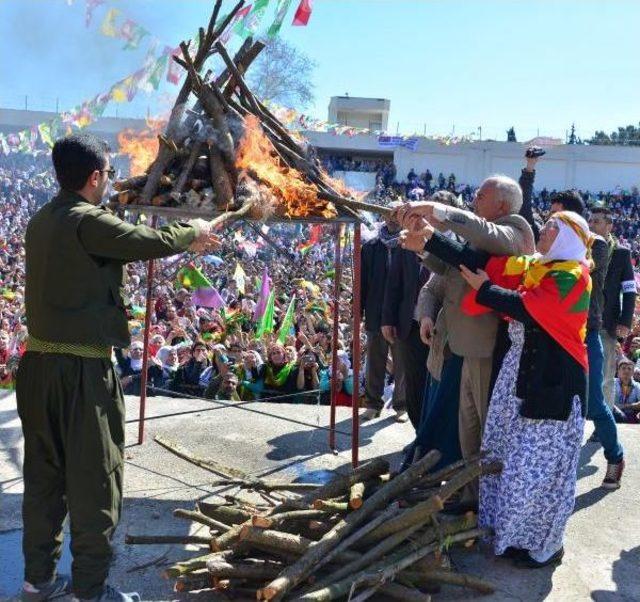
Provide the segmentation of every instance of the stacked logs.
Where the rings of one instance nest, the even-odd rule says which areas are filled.
[[[500,466],[477,458],[460,462],[434,473],[428,472],[439,460],[439,452],[433,451],[401,473],[391,477],[388,462],[383,459],[374,459],[345,474],[337,474],[324,485],[276,483],[235,474],[215,483],[234,485],[259,493],[267,503],[248,502],[239,495],[227,495],[223,503],[199,502],[194,510],[176,509],[173,515],[210,527],[211,539],[194,536],[179,538],[129,537],[129,543],[171,542],[198,543],[208,546],[208,552],[176,563],[164,571],[165,578],[174,579],[176,591],[214,590],[232,596],[248,596],[262,600],[297,600],[311,602],[331,600],[364,600],[378,592],[388,599],[425,601],[443,583],[470,588],[481,593],[493,593],[493,587],[481,579],[457,573],[447,568],[445,551],[454,544],[469,545],[489,532],[478,527],[476,514],[470,513],[459,518],[440,514],[446,501],[480,475],[499,472]]]
[[[257,219],[269,217],[273,212],[282,217],[318,217],[329,219],[336,217],[336,204],[348,216],[361,221],[357,209],[386,210],[347,197],[322,169],[304,145],[296,140],[270,110],[251,91],[244,78],[247,68],[265,46],[261,42],[248,39],[232,60],[219,38],[245,2],[240,1],[219,26],[215,26],[222,0],[217,1],[207,29],[200,28],[197,50],[191,53],[191,41],[180,43],[182,57],[172,57],[187,71],[187,77],[178,95],[164,134],[159,136],[158,155],[145,174],[117,182],[114,186],[117,192],[110,200],[119,205],[151,205],[167,207],[186,207],[210,214],[235,212],[245,203],[253,207],[242,212]],[[263,158],[253,168],[250,162],[239,167],[239,149],[248,130],[258,130],[268,146]],[[261,176],[259,167],[264,167],[265,162],[270,163],[286,182],[296,182],[292,189],[296,194],[282,195],[278,184]],[[205,61],[214,54],[220,55],[226,69],[214,79],[209,72],[201,74]]]

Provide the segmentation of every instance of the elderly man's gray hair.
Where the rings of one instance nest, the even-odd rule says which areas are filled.
[[[523,201],[523,196],[521,187],[515,180],[505,175],[498,174],[493,175],[486,179],[484,183],[488,183],[493,186],[496,191],[496,200],[505,203],[509,209],[509,213],[516,214],[520,211]]]

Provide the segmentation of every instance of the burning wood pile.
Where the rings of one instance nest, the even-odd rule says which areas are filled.
[[[390,476],[388,461],[376,458],[345,474],[337,474],[324,485],[272,482],[251,478],[239,471],[226,468],[214,461],[195,457],[183,448],[157,437],[156,441],[181,457],[215,473],[226,476],[215,485],[235,485],[254,492],[254,502],[250,504],[243,495],[227,495],[223,503],[198,503],[196,510],[176,509],[174,515],[209,527],[211,537],[127,536],[127,543],[196,543],[208,546],[208,553],[176,563],[164,571],[164,577],[175,580],[175,591],[211,590],[226,599],[291,600],[309,601],[344,600],[362,601],[378,593],[386,599],[425,601],[442,583],[466,587],[481,593],[493,593],[493,587],[483,580],[455,572],[449,568],[446,551],[454,544],[469,546],[488,532],[477,527],[477,516],[471,512],[462,517],[450,517],[439,514],[447,500],[479,475],[499,472],[500,465],[481,462],[480,457],[466,463],[462,461],[433,473],[428,472],[439,460],[440,454],[434,450],[399,475]]]
[[[219,26],[215,27],[222,0],[217,0],[207,30],[200,28],[197,49],[193,51],[191,42],[181,43],[182,57],[173,57],[187,72],[187,77],[179,93],[164,133],[160,136],[157,156],[145,174],[117,182],[114,187],[118,192],[110,200],[121,205],[148,205],[186,208],[210,215],[223,214],[225,218],[247,216],[262,220],[273,215],[283,218],[336,218],[339,207],[342,213],[357,219],[358,202],[345,197],[347,190],[327,175],[302,142],[297,140],[261,101],[255,97],[244,80],[246,70],[265,45],[248,39],[232,60],[219,38],[243,4],[241,0]],[[209,72],[201,74],[205,61],[215,53],[220,56],[227,69],[214,79]],[[193,96],[196,100],[189,109]]]

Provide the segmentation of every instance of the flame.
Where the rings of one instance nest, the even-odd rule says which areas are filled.
[[[272,144],[263,132],[258,119],[250,114],[246,119],[246,128],[238,149],[236,157],[236,167],[240,170],[245,170],[249,176],[258,180],[269,187],[271,192],[276,199],[279,211],[287,217],[306,217],[311,215],[332,218],[337,215],[334,205],[318,197],[318,190],[316,186],[307,182],[300,171],[283,165]]]
[[[147,118],[146,122],[148,128],[140,131],[136,131],[132,129],[126,129],[118,133],[119,152],[126,155],[130,158],[130,175],[135,176],[144,174],[149,166],[154,160],[158,152],[159,142],[157,136],[162,130],[166,122],[161,119]]]

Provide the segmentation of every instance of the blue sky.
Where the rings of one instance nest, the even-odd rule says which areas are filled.
[[[513,124],[520,140],[539,134],[563,136],[574,120],[579,134],[587,138],[596,129],[613,130],[616,126],[640,121],[640,36],[636,33],[640,17],[640,0],[316,0],[308,28],[292,28],[290,24],[296,0],[281,33],[318,63],[314,76],[316,102],[307,112],[323,119],[331,95],[373,96],[391,99],[390,129],[405,132],[449,133],[464,134],[483,126],[483,137],[504,138],[505,130]],[[140,66],[144,57],[146,45],[134,52],[121,50],[122,41],[104,37],[96,31],[107,9],[99,7],[91,29],[84,27],[84,0],[68,6],[65,0],[0,0],[0,106],[21,107],[27,94],[31,108],[54,109],[56,97],[64,110],[104,90]],[[107,6],[114,6],[152,32],[161,42],[173,45],[206,23],[213,0],[107,0]],[[131,104],[117,105],[119,116],[136,116],[168,106],[177,89],[169,84],[152,96],[142,94]],[[114,114],[116,105],[111,105],[106,114]]]

